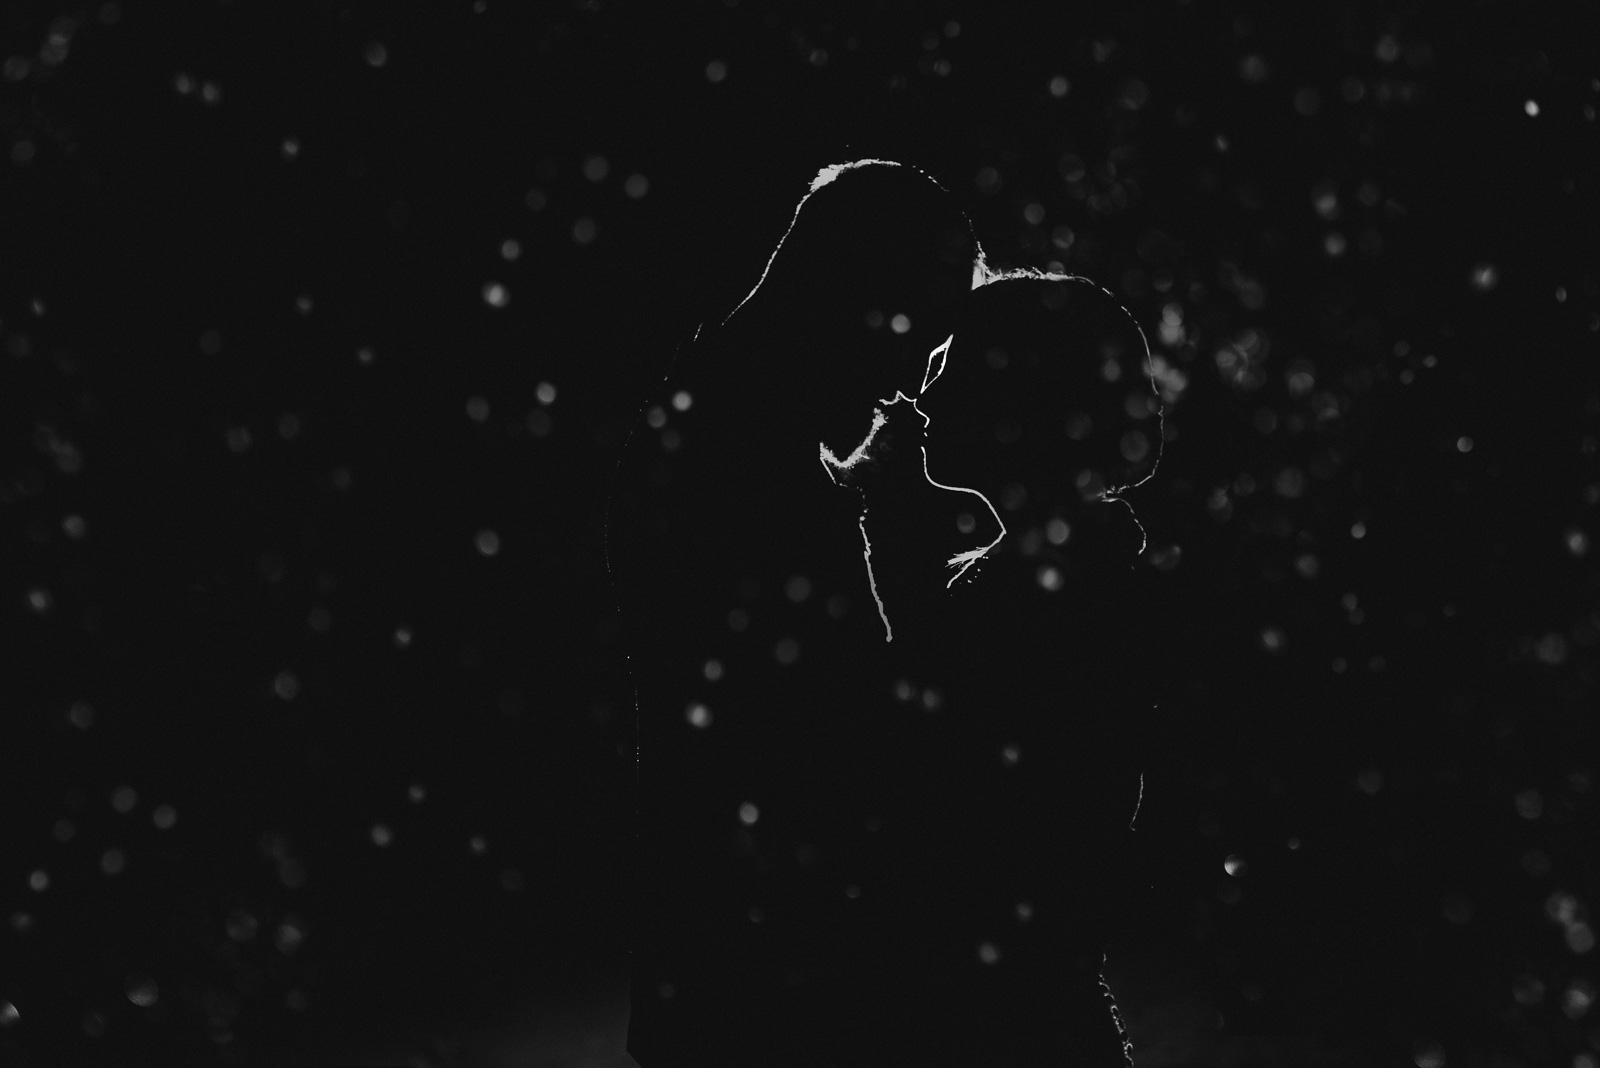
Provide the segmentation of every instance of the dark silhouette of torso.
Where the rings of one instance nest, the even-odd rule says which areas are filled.
[[[1083,623],[1080,612],[1018,611],[1036,561],[1009,555],[1021,530],[951,584],[950,556],[993,543],[1000,523],[975,494],[931,485],[920,471],[923,422],[906,399],[890,404],[868,461],[846,477],[830,463],[873,434],[873,404],[921,381],[925,356],[969,315],[971,264],[958,217],[911,174],[847,173],[802,211],[759,288],[727,323],[706,330],[672,370],[628,444],[614,489],[606,540],[637,699],[637,825],[629,1050],[642,1066],[1119,1064],[1121,1038],[1099,984],[1106,872],[1116,859],[1102,826],[1132,816],[1104,747],[1106,707],[1117,699],[1085,661],[1114,644],[1062,648],[1117,622]],[[865,330],[859,305],[913,322],[907,336]]]

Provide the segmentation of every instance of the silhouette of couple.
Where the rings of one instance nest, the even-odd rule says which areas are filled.
[[[1143,708],[1136,565],[1143,534],[1120,491],[1149,477],[1161,445],[1160,417],[1142,333],[1111,295],[1083,279],[995,274],[946,191],[916,169],[872,161],[822,171],[756,286],[723,323],[703,330],[669,373],[623,452],[608,518],[607,549],[638,706],[629,1051],[643,1067],[1125,1065],[1128,1046],[1100,969],[1137,868],[1129,851],[1142,787],[1137,761]]]

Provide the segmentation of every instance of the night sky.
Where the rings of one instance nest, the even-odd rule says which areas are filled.
[[[749,292],[819,167],[869,157],[915,164],[951,191],[995,266],[1076,272],[1114,291],[1149,336],[1167,427],[1158,480],[1140,512],[1155,603],[1146,634],[1163,683],[1138,825],[1151,861],[1139,922],[1106,966],[1141,1068],[1293,1064],[1600,1068],[1594,933],[1600,403],[1599,156],[1593,26],[1530,4],[1225,5],[1208,0],[1097,5],[411,2],[299,9],[253,2],[50,5],[18,0],[0,18],[0,912],[0,1062],[363,1063],[623,1065],[627,957],[620,916],[631,813],[630,691],[602,549],[607,494],[623,441],[676,352]]]

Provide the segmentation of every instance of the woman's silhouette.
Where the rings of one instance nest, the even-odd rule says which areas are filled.
[[[1139,614],[1134,572],[1143,535],[1128,506],[1106,493],[1141,481],[1153,467],[1161,431],[1142,333],[1110,295],[1082,279],[1023,277],[992,280],[968,296],[951,341],[932,353],[927,384],[915,408],[901,398],[883,407],[874,434],[836,476],[863,494],[865,532],[886,617],[920,687],[941,694],[925,757],[942,787],[915,800],[927,818],[921,848],[942,873],[940,898],[929,905],[930,940],[943,944],[942,970],[951,993],[949,1041],[964,1063],[1122,1064],[1126,1057],[1123,1035],[1100,975],[1115,908],[1133,884],[1128,840],[1142,785],[1136,758],[1145,698],[1136,668],[1150,635]],[[999,521],[986,512],[993,501],[1005,532],[977,558],[949,552],[960,529],[983,537]]]

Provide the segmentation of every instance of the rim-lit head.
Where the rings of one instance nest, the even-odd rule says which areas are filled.
[[[927,351],[950,333],[952,316],[970,287],[976,247],[969,226],[948,192],[916,168],[876,162],[826,169],[803,199],[761,279],[725,325],[730,352],[750,389],[786,405],[835,452],[847,452],[869,431],[874,404],[902,392],[915,397],[923,380]]]
[[[918,408],[928,417],[928,468],[935,480],[976,488],[1002,499],[1010,486],[1021,485],[1036,506],[1067,505],[1098,497],[1102,491],[1140,482],[1153,469],[1160,446],[1159,401],[1149,376],[1147,347],[1136,322],[1110,294],[1084,279],[1017,277],[992,282],[971,292],[948,348],[932,347]]]

